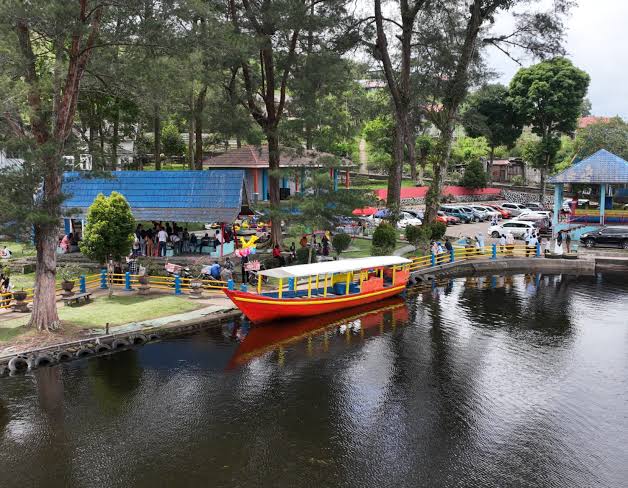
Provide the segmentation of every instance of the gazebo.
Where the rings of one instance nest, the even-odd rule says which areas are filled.
[[[573,223],[582,224],[593,224],[588,228],[609,224],[628,224],[628,212],[624,210],[613,210],[613,187],[628,185],[628,162],[604,149],[600,149],[595,153],[554,176],[547,181],[554,185],[554,204],[553,227],[556,231],[571,227]],[[582,184],[592,186],[599,186],[599,209],[578,209],[573,212],[567,225],[560,224],[558,219],[563,203],[563,189],[565,184]]]

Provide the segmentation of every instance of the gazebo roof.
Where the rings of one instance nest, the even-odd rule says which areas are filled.
[[[254,145],[246,145],[239,148],[232,148],[223,153],[205,160],[203,165],[209,168],[243,168],[250,169],[259,168],[261,169],[269,167],[269,154],[267,145],[256,146]],[[323,160],[334,160],[339,162],[341,167],[350,167],[354,166],[351,160],[333,155],[328,153],[311,150],[298,150],[287,148],[280,148],[280,167],[284,168],[307,167],[324,167]]]
[[[548,183],[587,183],[592,184],[613,183],[615,184],[628,183],[628,162],[604,149],[597,150],[597,152],[554,176],[548,179]]]
[[[112,171],[105,177],[94,177],[88,172],[72,172],[64,173],[62,190],[68,197],[62,204],[63,213],[78,218],[84,217],[89,207],[100,192],[107,196],[115,191],[125,196],[136,220],[153,220],[191,222],[232,222],[240,212],[243,204],[248,204],[244,184],[244,170],[208,170],[206,171]]]

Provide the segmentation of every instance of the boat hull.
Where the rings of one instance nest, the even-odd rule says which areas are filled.
[[[406,287],[405,283],[385,288],[361,293],[338,296],[303,298],[289,298],[283,299],[264,296],[251,293],[225,289],[225,293],[251,322],[257,323],[294,318],[310,317],[316,315],[324,314],[357,306],[376,302],[402,293]]]

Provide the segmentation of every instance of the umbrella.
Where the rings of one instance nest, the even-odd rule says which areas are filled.
[[[374,215],[375,218],[385,218],[383,219],[390,217],[391,214],[389,210],[385,208],[377,211]]]
[[[352,213],[353,215],[360,216],[369,216],[374,214],[378,211],[376,208],[372,207],[366,207],[364,208],[358,209],[354,209]]]

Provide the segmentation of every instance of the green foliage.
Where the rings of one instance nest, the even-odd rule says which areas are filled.
[[[447,228],[446,223],[435,221],[430,224],[430,238],[433,240],[438,240],[443,238],[446,232]]]
[[[80,246],[81,253],[103,264],[109,259],[120,260],[122,256],[129,254],[134,238],[135,221],[130,208],[124,196],[114,191],[109,197],[99,194],[89,208],[87,215],[87,221]]]
[[[74,281],[78,279],[83,272],[82,268],[76,264],[72,263],[69,263],[57,268],[57,275],[64,281]]]
[[[332,236],[332,245],[338,256],[344,251],[350,247],[351,241],[351,236],[345,233],[338,233]]]
[[[525,184],[525,181],[522,175],[516,175],[511,178],[511,184],[515,186],[521,186]]]
[[[415,226],[409,225],[405,227],[405,236],[408,242],[418,248],[420,244],[429,241],[431,237],[431,227],[428,225]]]
[[[452,147],[451,161],[454,163],[464,164],[468,164],[473,161],[479,161],[479,159],[488,156],[490,149],[485,137],[459,137],[455,142]]]
[[[173,124],[168,124],[163,127],[161,134],[163,152],[167,157],[180,156],[184,155],[187,147],[186,145],[180,136],[179,129]]]
[[[478,160],[473,160],[466,166],[465,171],[461,180],[461,185],[467,188],[474,189],[478,189],[485,188],[487,184],[487,175],[482,162]]]
[[[468,135],[472,137],[485,137],[490,147],[494,148],[501,145],[511,147],[521,134],[523,126],[522,118],[518,113],[508,95],[508,90],[504,85],[495,84],[484,86],[474,93],[468,99],[467,106],[463,116],[463,125]]]
[[[510,84],[510,100],[514,107],[521,115],[525,123],[532,126],[532,131],[541,137],[545,136],[549,133],[571,133],[575,131],[577,122],[590,80],[588,74],[577,68],[567,58],[557,57],[526,68],[521,68],[515,75]]]
[[[397,237],[397,231],[392,225],[386,222],[383,222],[378,225],[373,234],[372,243],[372,255],[388,255],[395,249]]]
[[[309,251],[310,251],[308,247],[304,248],[300,248],[296,249],[296,260],[298,264],[308,264],[309,262]],[[314,250],[313,253],[315,252]]]
[[[606,122],[601,122],[595,123],[577,131],[575,141],[575,153],[577,157],[583,159],[591,155],[600,149],[605,149],[628,161],[628,123],[624,122],[621,118],[615,117]]]
[[[386,173],[392,164],[393,139],[394,124],[391,115],[381,115],[367,122],[364,126],[362,134],[368,145],[368,168]]]

